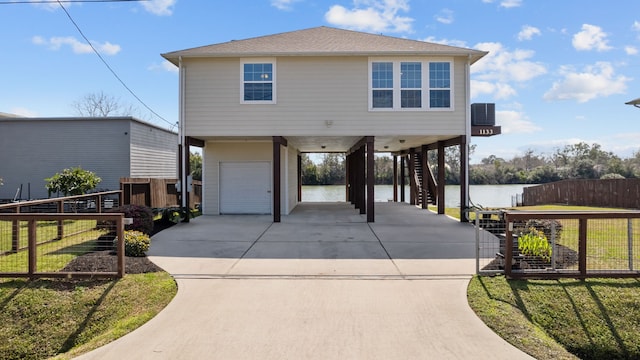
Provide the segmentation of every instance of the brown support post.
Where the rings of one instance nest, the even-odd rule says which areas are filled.
[[[37,222],[31,218],[28,222],[28,272],[31,277],[36,273],[37,269],[37,239],[36,241],[37,233]]]
[[[446,169],[445,164],[445,147],[443,141],[439,141],[437,153],[438,153],[438,168],[437,191],[438,193],[437,198],[438,214],[445,214],[445,184],[446,180],[445,173]]]
[[[416,205],[416,195],[415,197],[417,185],[415,182],[415,149],[411,147],[409,154],[409,172],[410,194],[410,205]]]
[[[422,160],[421,164],[422,170],[422,203],[421,205],[422,209],[428,209],[428,188],[427,184],[429,176],[428,170],[427,155],[428,155],[427,150],[427,146],[423,145],[421,149]]]
[[[350,154],[347,154],[345,158],[345,198],[346,202],[350,202],[351,201],[350,190]]]
[[[393,202],[398,202],[398,168],[397,170],[398,164],[398,160],[397,155],[394,155],[393,158]]]
[[[62,240],[64,236],[64,220],[58,220],[57,223],[57,238],[58,240]],[[63,213],[64,211],[64,205],[63,201],[61,201],[57,203],[57,209],[58,213]]]
[[[277,223],[281,222],[281,196],[280,192],[281,186],[281,158],[280,153],[281,137],[275,135],[273,138],[273,222]]]
[[[297,160],[297,167],[298,187],[298,202],[302,202],[302,156],[298,153]]]
[[[116,221],[117,227],[117,240],[118,238],[117,247],[117,264],[118,268],[117,269],[118,277],[122,278],[125,274],[125,255],[124,232],[124,214],[121,214],[120,219]]]
[[[366,170],[367,194],[367,199],[366,197],[367,205],[367,222],[372,224],[375,220],[375,209],[374,205],[375,197],[374,189],[375,181],[375,170],[374,147],[374,141],[375,141],[373,136],[367,136],[366,141],[366,159],[367,163]]]
[[[366,145],[362,145],[359,150],[359,159],[358,163],[359,167],[359,171],[358,176],[359,186],[358,190],[359,194],[359,204],[360,214],[366,214],[366,153]]]
[[[403,204],[405,201],[405,197],[406,175],[406,155],[402,155],[401,157],[400,172],[400,200]]]
[[[19,242],[20,236],[20,221],[18,220],[13,220],[12,223],[12,241],[11,252],[16,253],[17,253],[20,247],[19,244],[21,243]]]
[[[578,236],[579,236],[578,264],[579,272],[582,277],[586,277],[587,269],[587,264],[586,260],[587,254],[587,218],[579,218],[579,232]]]
[[[469,222],[469,215],[467,211],[469,202],[468,199],[468,186],[469,182],[468,175],[468,145],[466,141],[466,136],[462,135],[464,136],[460,136],[460,185],[461,183],[460,190],[460,222]]]

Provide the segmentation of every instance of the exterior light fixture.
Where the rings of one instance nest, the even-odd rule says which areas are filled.
[[[405,140],[404,139],[400,139],[399,142],[399,143],[404,144],[405,142]]]

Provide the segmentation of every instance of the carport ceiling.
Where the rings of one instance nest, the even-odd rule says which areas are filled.
[[[293,146],[301,152],[306,153],[343,152],[347,152],[364,136],[284,136],[287,140],[289,145]],[[447,140],[458,136],[402,136],[375,136],[375,143],[374,147],[376,152],[396,152],[434,143],[441,140]],[[272,141],[272,137],[198,137],[206,141],[235,142]]]

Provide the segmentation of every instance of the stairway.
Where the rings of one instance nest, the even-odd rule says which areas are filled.
[[[414,176],[414,178],[416,185],[417,194],[415,194],[416,201],[416,205],[423,205],[423,189],[425,186],[427,190],[426,193],[427,197],[426,199],[426,203],[435,205],[436,201],[435,194],[433,194],[434,189],[430,189],[430,186],[424,182],[423,176],[422,153],[416,152],[413,158],[413,165],[414,173],[409,176]],[[428,176],[432,177],[431,170],[427,168]],[[433,183],[435,184],[435,180]]]

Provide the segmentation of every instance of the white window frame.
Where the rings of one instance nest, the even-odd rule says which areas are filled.
[[[277,64],[275,58],[245,58],[240,60],[240,104],[276,104],[277,102],[277,83]],[[253,100],[248,101],[244,99],[245,97],[244,88],[245,90],[245,83],[252,83],[244,80],[244,64],[272,64],[272,80],[270,81],[272,84],[272,100],[257,100],[259,101]]]
[[[373,57],[369,58],[368,69],[368,108],[370,112],[400,111],[404,112],[421,111],[455,111],[454,76],[454,62],[452,58],[379,58]],[[422,74],[421,103],[422,107],[418,108],[401,108],[401,63],[418,62],[422,63],[421,70]],[[393,92],[393,108],[373,108],[373,86],[372,77],[373,63],[388,62],[393,63],[393,79],[394,83]],[[430,90],[448,90],[440,88],[430,88],[429,67],[429,63],[441,63],[449,63],[450,69],[450,105],[448,108],[430,107]]]

